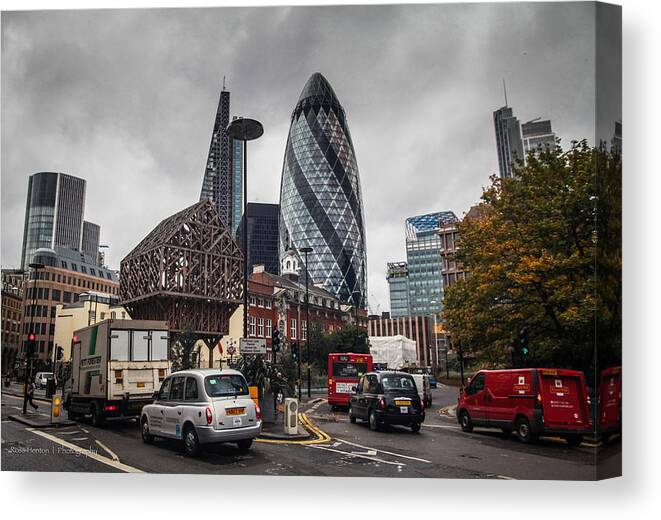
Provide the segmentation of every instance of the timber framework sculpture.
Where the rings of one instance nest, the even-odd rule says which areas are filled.
[[[221,219],[212,202],[203,200],[163,220],[120,262],[120,299],[133,319],[162,320],[169,322],[171,337],[171,352],[174,343],[178,343],[184,356],[183,367],[188,368],[190,351],[198,340],[203,340],[210,350],[209,362],[211,367],[213,349],[223,335],[229,333],[229,318],[240,304],[243,294],[243,256],[230,231]]]

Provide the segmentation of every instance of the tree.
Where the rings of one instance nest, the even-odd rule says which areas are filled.
[[[311,349],[311,362],[316,366],[318,374],[327,374],[327,370],[328,354],[333,353],[351,352],[356,353],[369,353],[369,346],[367,330],[363,328],[353,325],[349,325],[324,335],[322,324],[317,321],[312,321],[309,333]]]
[[[595,345],[599,346],[600,366],[619,362],[621,349],[621,163],[619,155],[600,148],[591,148],[584,142],[576,143],[565,153],[558,147],[528,157],[525,165],[519,164],[512,179],[492,178],[492,184],[484,193],[480,205],[459,224],[460,246],[457,257],[470,275],[446,290],[444,317],[454,341],[461,340],[464,348],[485,365],[494,367],[507,365],[510,346],[523,327],[527,330],[530,352],[526,362],[531,366],[545,365],[581,369],[588,373],[596,369]]]

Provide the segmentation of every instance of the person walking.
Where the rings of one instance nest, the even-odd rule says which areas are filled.
[[[37,405],[33,402],[34,394],[36,387],[36,386],[32,378],[28,379],[27,401],[34,409],[35,411],[38,409],[38,405]]]

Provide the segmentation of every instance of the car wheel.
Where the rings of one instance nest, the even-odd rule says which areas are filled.
[[[143,417],[142,421],[141,422],[141,435],[144,443],[149,444],[153,443],[154,437],[150,432],[148,421],[146,417]]]
[[[421,428],[421,424],[419,423],[414,423],[411,427],[411,429],[413,433],[417,433],[419,432]]]
[[[92,425],[96,427],[102,427],[105,423],[105,418],[99,409],[98,405],[93,404],[91,409],[92,421]]]
[[[355,424],[356,422],[356,417],[352,414],[352,410],[351,405],[349,405],[348,412],[350,423]]]
[[[517,420],[516,427],[517,433],[520,441],[524,443],[529,443],[534,440],[534,436],[531,429],[530,424],[527,418],[522,417]]]
[[[566,442],[571,446],[578,446],[582,443],[583,439],[582,435],[567,435],[565,438]]]
[[[187,425],[184,430],[183,441],[183,445],[186,455],[193,457],[198,456],[200,449],[199,439],[194,427],[190,425]]]
[[[244,439],[237,442],[238,447],[240,451],[247,451],[251,448],[253,441],[253,439]]]
[[[370,410],[368,418],[369,417],[368,421],[370,430],[375,431],[379,430],[380,425],[379,424],[376,414],[374,410]]]
[[[459,420],[461,427],[462,431],[466,432],[470,432],[473,431],[473,424],[469,414],[466,410],[463,410],[460,414]]]

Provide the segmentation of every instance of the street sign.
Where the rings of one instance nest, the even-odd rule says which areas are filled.
[[[235,354],[236,350],[234,346],[235,345],[230,345],[227,350],[229,355],[232,356]]]
[[[266,340],[257,338],[240,338],[240,348],[241,354],[266,354]]]

